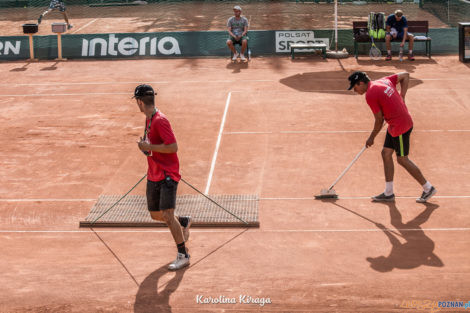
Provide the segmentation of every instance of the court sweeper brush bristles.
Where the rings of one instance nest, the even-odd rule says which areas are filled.
[[[315,195],[315,199],[336,199],[339,197],[338,196],[333,188],[336,184],[346,173],[352,166],[357,160],[367,147],[365,145],[361,150],[355,157],[349,165],[343,171],[339,176],[328,189],[322,189],[320,194],[319,195]]]

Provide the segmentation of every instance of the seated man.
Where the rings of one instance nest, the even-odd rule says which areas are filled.
[[[395,13],[388,16],[386,23],[386,35],[385,39],[386,41],[387,55],[386,60],[388,61],[392,59],[391,50],[391,40],[401,40],[400,47],[403,48],[406,40],[409,40],[409,52],[408,59],[412,61],[414,60],[413,51],[414,36],[410,33],[408,33],[408,29],[407,20],[403,14],[402,10],[396,10]]]
[[[241,16],[241,11],[242,11],[240,6],[236,6],[233,8],[234,12],[234,16],[230,17],[227,22],[228,32],[230,37],[227,41],[227,45],[233,53],[232,60],[236,62],[238,55],[242,61],[246,60],[244,54],[247,48],[247,43],[248,37],[246,36],[248,29],[248,20],[244,17]],[[235,48],[235,44],[241,44],[241,52],[239,56]]]

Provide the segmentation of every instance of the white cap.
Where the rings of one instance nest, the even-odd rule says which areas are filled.
[[[233,10],[237,10],[242,11],[241,7],[237,5],[235,6],[234,6]]]

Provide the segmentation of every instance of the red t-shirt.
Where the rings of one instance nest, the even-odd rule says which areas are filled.
[[[179,181],[181,177],[179,173],[179,162],[177,153],[161,153],[152,151],[152,156],[147,156],[148,164],[148,180],[156,182],[164,179],[168,174],[174,181]],[[154,115],[150,126],[150,130],[147,136],[151,144],[163,144],[168,145],[176,142],[176,139],[172,130],[170,123],[163,113],[157,111]],[[148,127],[149,119],[146,122],[146,127]]]
[[[366,100],[373,113],[376,114],[381,110],[385,120],[389,125],[388,130],[392,137],[396,137],[410,130],[413,125],[413,121],[403,100],[400,94],[397,90],[396,87],[398,80],[398,75],[395,74],[378,80],[369,82],[366,94]]]

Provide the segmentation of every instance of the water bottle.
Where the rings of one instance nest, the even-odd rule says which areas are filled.
[[[248,49],[248,60],[251,60],[251,49]]]
[[[399,60],[402,61],[403,61],[403,47],[400,47],[399,56]]]

